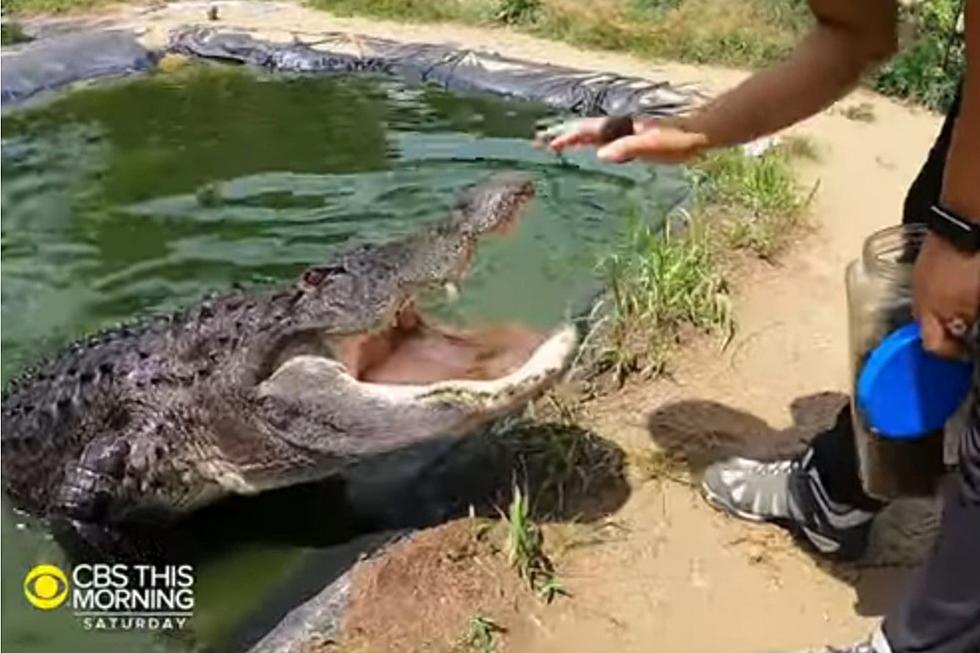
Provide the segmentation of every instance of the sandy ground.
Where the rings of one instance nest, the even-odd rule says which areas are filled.
[[[815,228],[776,265],[752,263],[743,271],[736,302],[739,335],[722,354],[711,342],[696,343],[677,360],[672,380],[634,386],[590,408],[589,427],[631,452],[651,447],[651,428],[661,436],[738,441],[767,438],[795,440],[809,436],[831,420],[848,382],[847,325],[843,280],[845,265],[856,256],[866,234],[899,221],[902,198],[939,128],[940,117],[859,90],[841,104],[869,103],[875,117],[872,122],[853,121],[832,108],[793,129],[815,141],[822,157],[801,170],[806,183],[821,183],[813,207]],[[505,636],[505,649],[524,652],[573,651],[724,651],[728,653],[792,650],[824,643],[843,643],[864,635],[894,598],[906,569],[820,565],[775,528],[742,524],[713,512],[689,486],[669,482],[640,484],[613,518],[626,535],[613,542],[581,549],[563,559],[560,573],[573,597],[536,611]],[[694,84],[711,94],[738,82],[745,74],[734,70],[647,61],[614,53],[586,51],[508,31],[444,26],[421,26],[338,18],[300,8],[269,3],[262,9],[221,2],[221,27],[248,27],[271,33],[293,33],[302,38],[326,31],[379,36],[409,41],[453,42],[535,60]],[[144,39],[159,44],[172,25],[205,21],[206,2],[116,14],[112,21],[133,20],[147,27]]]

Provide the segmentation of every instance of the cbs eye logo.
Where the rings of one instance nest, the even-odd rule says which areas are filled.
[[[25,599],[36,608],[43,610],[50,610],[58,607],[67,599],[69,588],[68,580],[64,572],[56,566],[48,564],[42,564],[31,568],[25,577],[23,587]]]

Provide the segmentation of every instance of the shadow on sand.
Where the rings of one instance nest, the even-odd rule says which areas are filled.
[[[786,429],[775,429],[761,418],[717,402],[694,400],[686,400],[660,407],[648,415],[647,423],[651,438],[671,459],[680,461],[697,477],[710,464],[735,456],[764,460],[785,459],[803,451],[815,434],[832,427],[849,399],[841,393],[821,393],[797,398],[789,406],[794,423]],[[855,610],[863,616],[881,615],[895,602],[909,573],[925,553],[934,535],[938,520],[935,500],[902,500],[889,505],[876,517],[868,552],[863,559],[855,563],[835,563],[822,558],[804,541],[797,538],[802,549],[811,555],[821,569],[854,587],[856,594]],[[774,528],[767,524],[758,528]]]

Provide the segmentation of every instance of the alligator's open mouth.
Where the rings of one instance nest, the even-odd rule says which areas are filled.
[[[491,380],[505,376],[518,370],[548,338],[548,334],[515,324],[469,329],[458,329],[431,322],[422,316],[414,302],[409,302],[399,310],[392,326],[381,332],[346,337],[339,344],[338,359],[357,380],[377,383],[400,384],[425,384],[448,380]]]
[[[344,331],[329,323],[326,331],[304,330],[300,337],[277,347],[270,376],[260,383],[259,396],[285,399],[287,408],[272,400],[270,424],[285,438],[304,447],[341,452],[351,461],[378,453],[390,452],[440,437],[466,433],[535,399],[558,381],[572,359],[577,343],[576,328],[568,323],[547,334],[516,324],[470,328],[444,326],[420,313],[416,293],[448,283],[460,283],[472,259],[478,238],[486,234],[512,231],[535,192],[529,178],[511,175],[495,175],[463,195],[449,219],[404,239],[384,245],[356,248],[332,260],[330,265],[308,270],[300,280],[300,289],[312,297],[314,312],[322,304],[356,311]],[[322,433],[341,434],[344,438],[322,438]]]
[[[437,323],[421,315],[414,295],[401,302],[386,329],[364,334],[348,336],[335,343],[336,356],[356,380],[373,383],[421,385],[453,380],[466,381],[490,381],[514,374],[530,361],[535,352],[553,335],[513,323],[479,328],[459,328]],[[488,183],[486,188],[493,188],[495,183],[508,192],[487,194],[504,205],[504,209],[488,207],[484,214],[491,217],[477,229],[481,237],[490,234],[506,237],[513,234],[534,194],[533,184],[522,176],[503,174]],[[463,276],[472,259],[475,242],[470,242],[459,257],[463,270],[458,270],[459,278]],[[456,284],[460,278],[443,279],[449,292],[459,292]],[[555,351],[561,348],[551,347],[548,351]]]
[[[414,292],[444,284],[454,287],[461,281],[473,257],[477,241],[488,234],[508,236],[513,233],[535,193],[531,179],[521,174],[500,173],[462,194],[451,220],[388,247],[354,253],[365,258],[341,259],[341,265],[366,271],[380,270],[376,284],[393,293],[383,327],[331,337],[328,346],[332,356],[356,382],[388,387],[395,394],[423,392],[428,388],[463,388],[477,392],[524,394],[548,383],[563,369],[574,349],[576,337],[567,327],[549,334],[513,323],[479,328],[461,328],[440,324],[421,315]]]

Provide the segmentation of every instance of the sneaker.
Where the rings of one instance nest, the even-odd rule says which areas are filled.
[[[802,537],[823,555],[839,560],[854,560],[860,558],[867,547],[872,521],[876,513],[835,502],[828,497],[813,462],[813,451],[809,450],[798,458],[769,462],[740,458],[733,458],[708,467],[702,479],[701,490],[707,502],[719,510],[746,520],[775,523]]]
[[[779,522],[791,519],[789,483],[791,477],[800,469],[800,462],[796,459],[767,462],[737,457],[710,466],[705,470],[701,485],[702,494],[711,505],[720,510],[746,520],[760,522]]]

